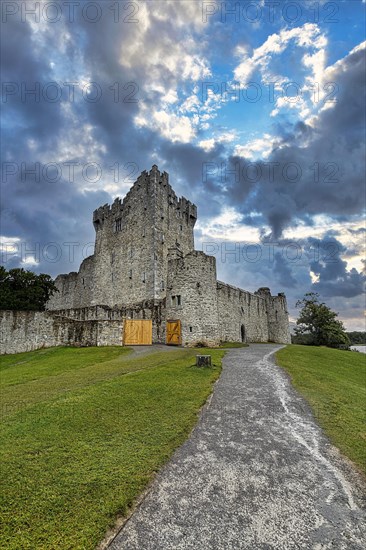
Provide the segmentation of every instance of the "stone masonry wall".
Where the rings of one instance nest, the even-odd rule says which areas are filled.
[[[47,303],[46,308],[50,310],[56,310],[62,308],[73,308],[76,294],[76,286],[78,275],[75,271],[68,274],[69,275],[64,274],[57,276],[55,281],[55,285],[58,291],[54,293]]]
[[[217,284],[217,298],[218,302],[220,339],[223,341],[246,342],[267,342],[269,338],[268,325],[267,308],[265,299],[261,297],[243,290],[218,281]]]
[[[182,326],[182,344],[187,345],[204,342],[214,345],[220,341],[277,342],[290,342],[287,306],[285,295],[272,296],[268,288],[261,288],[254,294],[221,282],[216,282],[216,258],[194,250],[194,236],[193,231],[197,216],[196,206],[182,196],[179,200],[169,182],[169,176],[154,165],[151,170],[142,172],[123,200],[117,198],[112,205],[101,206],[93,213],[93,222],[96,232],[95,253],[81,263],[79,272],[58,276],[55,282],[59,292],[54,294],[47,305],[48,311],[54,311],[56,315],[81,322],[98,321],[118,321],[123,323],[123,319],[153,319],[153,342],[165,342],[166,320],[180,319]],[[116,339],[113,335],[108,335],[105,327],[105,341]]]
[[[44,312],[22,311],[0,311],[0,342],[1,354],[9,354],[34,350],[43,347],[50,347],[58,344],[58,328],[54,327],[53,316]]]
[[[147,300],[164,298],[166,292],[168,248],[178,246],[184,255],[194,249],[193,229],[197,216],[196,206],[182,196],[179,200],[169,183],[169,177],[166,172],[160,173],[157,166],[153,166],[151,171],[142,173],[123,200],[117,198],[111,206],[107,204],[97,209],[93,215],[93,223],[96,231],[95,252],[81,264],[79,272],[57,276],[55,283],[59,291],[48,302],[47,309],[52,310],[64,307],[73,308],[102,304],[121,307]]]
[[[216,257],[206,255],[202,252],[196,251],[191,252],[183,258],[178,255],[174,258],[171,250],[168,268],[168,283],[166,305],[166,320],[181,319],[182,339],[182,345],[194,345],[199,342],[215,345],[219,343],[219,336],[217,316],[216,271]]]
[[[9,354],[35,350],[45,347],[62,346],[91,346],[122,345],[123,341],[124,319],[153,319],[153,343],[165,343],[165,300],[140,303],[128,308],[110,308],[106,306],[40,312],[24,311],[0,311],[0,336],[1,354]]]
[[[291,343],[291,338],[288,319],[287,302],[285,295],[280,293],[278,296],[272,296],[270,300],[270,304],[268,308],[269,341],[281,343]]]
[[[122,321],[99,321],[95,320],[81,321],[57,315],[53,312],[11,311],[0,311],[1,354],[10,354],[57,346],[85,346],[122,345]]]

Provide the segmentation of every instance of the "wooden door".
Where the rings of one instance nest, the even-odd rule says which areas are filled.
[[[181,321],[179,320],[169,320],[167,321],[166,332],[166,341],[167,345],[181,345],[182,341],[181,332]]]
[[[124,325],[124,345],[152,345],[152,320],[125,320]]]

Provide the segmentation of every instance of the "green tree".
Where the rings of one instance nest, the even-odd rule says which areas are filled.
[[[358,331],[354,331],[350,332],[346,332],[350,340],[351,344],[356,345],[361,345],[366,344],[366,332]]]
[[[336,348],[340,347],[345,348],[349,348],[350,342],[342,322],[337,319],[338,314],[332,311],[326,304],[319,301],[319,295],[316,293],[306,293],[303,299],[296,302],[296,307],[301,308],[300,314],[296,324],[298,325],[294,330],[296,335],[305,337],[304,341],[309,345],[321,345]]]
[[[42,274],[38,275],[30,271],[19,268],[11,269],[8,271],[2,266],[0,266],[0,309],[5,310],[33,310],[40,311],[45,309],[45,305],[48,300],[57,290],[51,277],[46,274]]]

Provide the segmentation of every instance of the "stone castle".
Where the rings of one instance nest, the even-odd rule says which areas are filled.
[[[169,183],[169,176],[154,165],[150,172],[143,171],[123,200],[117,198],[113,204],[101,206],[93,213],[93,222],[96,233],[94,254],[83,261],[78,272],[57,276],[56,283],[58,290],[47,304],[47,313],[51,323],[58,322],[56,338],[65,343],[102,344],[137,344],[166,343],[182,345],[194,345],[198,343],[216,345],[221,341],[290,343],[290,337],[287,307],[285,295],[272,296],[268,288],[261,288],[254,294],[218,281],[216,277],[216,259],[194,249],[194,228],[197,217],[197,207],[184,197],[178,198]],[[68,327],[66,332],[62,330],[62,323]]]

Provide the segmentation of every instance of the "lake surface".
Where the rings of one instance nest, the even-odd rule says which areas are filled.
[[[356,346],[351,346],[352,351],[353,350],[356,350],[363,353],[366,353],[366,345],[354,345]]]

